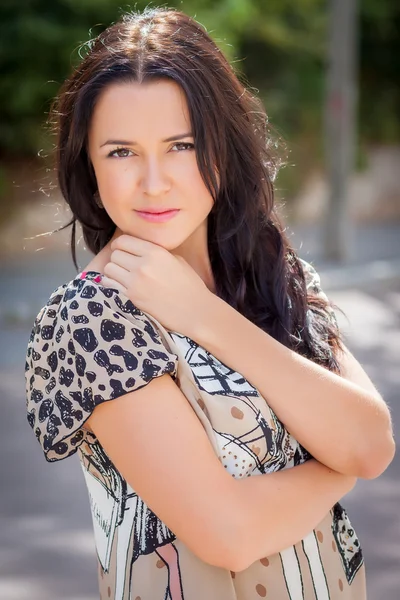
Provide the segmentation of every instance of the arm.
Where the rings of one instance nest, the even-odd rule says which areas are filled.
[[[354,479],[331,471],[315,461],[277,473],[250,477],[243,480],[233,479],[221,465],[201,424],[186,398],[168,375],[164,375],[142,388],[96,407],[87,422],[119,471],[148,505],[183,542],[203,561],[229,570],[240,570],[258,558],[275,552],[299,540],[316,526],[331,508],[354,484]]]
[[[124,235],[113,242],[112,262],[106,265],[105,273],[117,280],[121,289],[138,307],[154,317],[168,329],[181,332],[193,339],[227,365],[241,374],[258,389],[279,418],[293,435],[318,460],[337,471],[359,477],[370,478],[377,477],[388,465],[394,456],[394,444],[389,410],[370,380],[347,350],[341,360],[345,369],[362,373],[362,383],[338,375],[302,356],[281,344],[244,317],[228,304],[208,291],[203,281],[182,258],[180,262],[170,253],[157,245],[129,236]],[[307,265],[308,286],[320,295],[319,277],[311,265]]]
[[[260,558],[272,555],[298,542],[316,528],[336,502],[352,489],[356,482],[356,478],[338,473],[315,460],[310,460],[299,466],[264,475],[249,477],[243,480],[237,480],[239,497],[243,508],[242,533],[240,537],[240,554],[237,558],[236,571],[243,570]]]
[[[376,478],[390,463],[394,455],[394,449],[390,413],[387,406],[360,365],[347,349],[341,357],[344,378],[289,349],[256,326],[220,298],[209,294],[207,302],[194,322],[189,335],[225,364],[241,373],[259,390],[278,417],[298,441],[319,461],[339,472],[365,478]]]

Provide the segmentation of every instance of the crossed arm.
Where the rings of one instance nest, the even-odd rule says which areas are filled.
[[[196,313],[191,332],[184,332],[226,364],[243,375],[257,388],[286,427],[316,458],[300,466],[274,473],[237,480],[231,477],[220,463],[201,424],[184,395],[167,374],[155,379],[143,388],[97,406],[87,422],[119,471],[148,505],[185,544],[205,562],[234,571],[242,570],[258,559],[275,553],[299,541],[318,525],[335,503],[353,487],[357,477],[377,477],[393,458],[394,446],[389,410],[361,366],[347,349],[340,358],[344,377],[332,373],[290,350],[259,329],[222,300],[210,294],[202,310]]]
[[[388,412],[372,384],[356,360],[348,352],[341,358],[346,379],[337,376],[292,353],[248,323],[241,321],[244,317],[215,312],[215,320],[209,321],[209,329],[203,326],[196,335],[200,343],[233,368],[241,368],[241,372],[264,394],[277,414],[297,438],[318,458],[300,466],[274,473],[237,480],[231,477],[221,465],[202,426],[185,397],[168,374],[156,379],[143,388],[97,407],[87,422],[120,472],[149,506],[186,545],[205,562],[234,571],[243,570],[258,559],[275,553],[299,541],[318,525],[334,504],[354,486],[357,475],[376,476],[391,459],[393,446]],[[350,442],[351,424],[341,424],[346,415],[356,428],[357,442],[374,428],[369,419],[376,418],[380,457],[370,470],[356,445]],[[338,450],[337,427],[345,450]]]
[[[344,376],[338,375],[291,350],[277,341],[252,323],[220,298],[209,295],[209,305],[204,305],[203,314],[193,322],[192,338],[225,364],[241,373],[258,390],[294,437],[320,462],[341,473],[364,478],[375,478],[384,471],[393,458],[395,450],[390,413],[388,407],[359,363],[346,347],[339,358]]]
[[[234,571],[243,570],[258,559],[271,555],[299,541],[319,524],[335,503],[354,486],[356,479],[336,472],[314,460],[297,467],[276,472],[236,480],[224,469],[215,452],[200,421],[185,397],[168,374],[151,381],[147,386],[96,407],[86,423],[95,434],[118,470],[153,511],[195,555],[207,563]]]

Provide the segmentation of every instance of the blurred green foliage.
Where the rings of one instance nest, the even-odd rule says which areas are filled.
[[[317,160],[322,154],[322,123],[326,58],[328,5],[327,0],[172,0],[168,3],[138,1],[131,4],[116,0],[1,0],[0,7],[0,157],[29,157],[51,145],[43,126],[52,100],[73,65],[78,62],[80,46],[118,18],[125,10],[141,10],[148,5],[177,7],[201,22],[239,70],[244,73],[249,85],[257,89],[262,97],[273,126],[288,140],[293,151],[301,144],[302,151],[296,159],[297,168],[307,171],[308,162]],[[359,47],[360,60],[359,129],[363,141],[390,142],[399,141],[400,90],[399,86],[400,24],[400,4],[398,0],[360,0]]]

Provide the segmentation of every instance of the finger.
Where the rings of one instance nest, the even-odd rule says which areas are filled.
[[[104,270],[105,275],[126,288],[128,288],[131,275],[129,271],[112,262],[110,262],[105,265]]]
[[[113,250],[110,257],[110,262],[115,264],[128,271],[130,271],[134,269],[136,265],[138,265],[141,258],[126,251],[120,250]]]
[[[156,247],[160,247],[155,244],[146,240],[143,240],[139,238],[125,234],[123,234],[114,240],[111,244],[111,250],[123,250],[137,256],[142,256],[146,254],[152,250]]]
[[[127,289],[122,285],[118,282],[112,279],[105,276],[103,276],[101,281],[101,285],[106,288],[113,289],[117,290],[117,291],[126,295],[127,293]]]

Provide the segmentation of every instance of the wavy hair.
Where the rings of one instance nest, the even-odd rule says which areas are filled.
[[[50,121],[57,135],[56,154],[58,180],[61,191],[72,212],[73,218],[64,228],[72,225],[71,249],[76,269],[76,222],[81,223],[85,244],[96,255],[115,233],[115,225],[107,213],[96,205],[93,196],[97,189],[96,177],[88,153],[88,129],[95,104],[105,87],[118,82],[144,82],[168,78],[179,84],[185,93],[194,135],[197,164],[202,177],[214,200],[214,205],[208,217],[208,247],[217,294],[247,318],[284,345],[333,371],[341,373],[336,351],[342,348],[341,336],[335,321],[331,302],[313,285],[308,285],[305,264],[290,245],[274,206],[274,181],[279,165],[269,131],[267,115],[261,101],[246,86],[202,25],[182,12],[167,8],[148,8],[141,12],[129,12],[88,43],[86,55],[63,85],[50,110]],[[215,167],[219,175],[219,185],[216,180]]]

